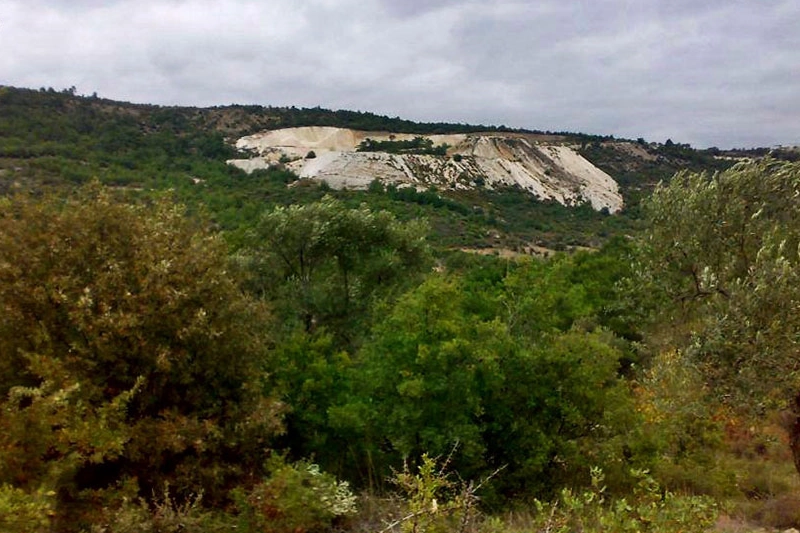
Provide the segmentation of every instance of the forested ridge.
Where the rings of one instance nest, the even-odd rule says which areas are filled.
[[[800,527],[800,383],[797,378],[800,235],[800,167],[787,153],[737,162],[683,145],[637,143],[653,157],[630,158],[608,138],[567,133],[585,154],[620,180],[628,207],[618,216],[538,202],[515,190],[452,193],[388,189],[376,182],[367,192],[333,191],[277,167],[247,175],[224,163],[235,152],[228,137],[254,127],[317,124],[418,133],[468,131],[469,125],[420,125],[363,113],[230,106],[223,109],[162,108],[73,95],[73,91],[2,89],[0,96],[0,530],[9,532],[642,531],[658,532]],[[530,246],[547,252],[528,256]]]

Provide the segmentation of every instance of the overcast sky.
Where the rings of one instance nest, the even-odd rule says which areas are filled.
[[[700,147],[738,147],[800,145],[800,0],[783,0],[163,0],[0,0],[0,84],[27,87],[77,88],[78,93],[143,103],[207,106],[235,103],[359,110],[416,120],[490,124],[546,130],[596,133],[663,142],[668,138]]]

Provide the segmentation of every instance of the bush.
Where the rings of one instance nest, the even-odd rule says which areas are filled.
[[[700,372],[682,352],[675,350],[668,350],[654,356],[647,371],[640,376],[636,387],[638,410],[643,419],[643,439],[630,443],[632,447],[650,448],[650,455],[658,458],[652,466],[653,475],[669,490],[681,489],[721,497],[729,496],[734,489],[735,481],[732,473],[717,462],[717,454],[722,448],[722,426],[720,419],[725,418],[715,411]]]
[[[178,498],[203,490],[210,500],[225,498],[228,487],[238,482],[247,460],[260,464],[262,451],[278,425],[275,407],[259,395],[259,365],[263,365],[265,308],[243,295],[231,274],[224,242],[185,217],[181,209],[164,201],[151,206],[125,204],[113,199],[106,190],[92,186],[73,199],[19,197],[0,204],[0,407],[0,480],[33,495],[42,486],[57,493],[56,515],[66,527],[86,491],[109,489],[124,479],[136,479],[143,497],[170,482]]]
[[[444,532],[457,530],[462,532],[477,523],[480,517],[476,506],[479,500],[475,493],[492,477],[500,471],[498,470],[479,483],[461,481],[457,483],[452,480],[446,471],[449,466],[449,458],[437,465],[437,460],[424,453],[415,474],[405,462],[403,470],[394,474],[392,481],[401,492],[407,505],[407,513],[401,518],[391,523],[382,531],[387,531],[399,526],[404,533],[425,533]]]
[[[91,527],[91,533],[182,533],[187,532],[196,533],[218,533],[229,532],[236,529],[236,516],[207,510],[202,505],[202,495],[195,495],[180,502],[172,497],[167,486],[161,495],[153,498],[152,505],[142,499],[123,498],[118,507],[104,508],[104,513]]]
[[[718,512],[716,505],[708,498],[683,496],[662,490],[654,480],[644,471],[634,472],[634,476],[640,479],[632,498],[606,499],[603,474],[599,469],[592,469],[592,488],[579,493],[565,488],[556,503],[535,502],[537,513],[532,530],[562,533],[580,531],[585,533],[602,532],[636,532],[671,533],[677,531],[688,533],[704,533],[715,523]]]
[[[320,471],[317,465],[303,461],[293,464],[287,464],[281,456],[273,456],[268,462],[269,477],[249,490],[238,489],[233,493],[240,516],[241,531],[265,533],[307,533],[328,530],[335,522],[356,514],[356,498],[351,492],[347,483],[338,481],[331,475]]]

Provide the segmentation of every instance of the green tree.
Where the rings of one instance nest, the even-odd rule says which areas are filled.
[[[329,423],[328,411],[330,407],[346,401],[345,396],[348,392],[348,377],[353,363],[349,354],[335,345],[332,335],[322,332],[310,334],[297,330],[281,339],[271,356],[273,367],[270,376],[270,389],[275,391],[289,408],[284,417],[285,432],[276,443],[288,450],[292,457],[298,459],[311,457],[326,470],[336,472],[340,475],[348,475],[348,457],[342,452],[348,448],[348,441],[332,429]]]
[[[424,452],[445,456],[458,443],[458,454],[454,464],[464,475],[473,474],[485,465],[483,458],[486,448],[482,435],[483,399],[496,380],[503,380],[498,360],[515,347],[501,322],[495,320],[482,320],[465,312],[461,286],[456,282],[435,275],[402,297],[382,322],[373,329],[371,339],[356,356],[358,360],[352,371],[352,390],[348,404],[331,409],[333,425],[350,434],[354,449],[368,469],[374,468],[373,479],[382,480],[389,472],[389,465],[399,466],[402,459],[419,460]]]
[[[621,352],[614,347],[615,338],[604,330],[591,333],[576,330],[547,337],[534,344],[515,339],[499,317],[483,317],[470,311],[473,298],[460,280],[433,276],[403,296],[373,331],[370,339],[355,357],[349,403],[330,409],[331,424],[350,438],[352,453],[361,457],[361,465],[377,470],[379,480],[390,466],[398,467],[402,460],[419,461],[425,452],[446,456],[457,445],[452,464],[463,478],[478,477],[506,464],[508,468],[496,483],[504,493],[529,493],[587,480],[589,465],[620,465],[623,461],[624,437],[633,423],[631,394],[619,374]]]
[[[633,400],[628,384],[620,375],[622,352],[616,347],[618,340],[607,331],[599,330],[591,332],[574,329],[567,332],[549,335],[501,359],[501,386],[493,390],[484,401],[484,438],[490,448],[487,454],[496,465],[508,464],[509,468],[499,481],[504,491],[513,494],[528,492],[547,494],[565,486],[574,486],[588,483],[590,467],[601,467],[606,471],[609,483],[615,489],[626,488],[629,467],[648,458],[632,456],[632,444],[637,438],[638,418],[633,409]]]
[[[670,183],[657,188],[648,206],[649,228],[642,240],[635,282],[639,288],[640,300],[659,315],[661,324],[671,323],[673,333],[665,340],[686,347],[688,354],[694,358],[718,396],[759,411],[771,407],[791,408],[800,415],[800,384],[797,361],[800,297],[800,164],[765,159],[760,161],[738,164],[724,172],[712,175],[687,173],[677,174]],[[800,471],[800,423],[799,419],[792,429],[792,446],[796,465]]]
[[[96,490],[109,489],[126,480],[135,482],[145,497],[169,482],[177,495],[203,491],[209,499],[224,497],[224,490],[241,477],[249,459],[259,464],[268,439],[279,428],[275,405],[261,398],[257,382],[264,363],[264,325],[268,315],[262,305],[245,297],[235,282],[222,240],[185,217],[181,209],[167,202],[135,206],[114,200],[108,192],[93,185],[71,199],[17,197],[0,203],[0,378],[0,482],[28,492],[56,491],[60,502],[58,517],[81,507],[75,503]]]
[[[621,297],[617,284],[630,274],[630,255],[633,249],[622,240],[612,240],[597,252],[578,252],[571,254],[560,254],[549,260],[534,260],[520,263],[504,280],[503,303],[505,307],[508,322],[514,333],[533,339],[555,331],[567,331],[576,324],[603,326],[621,337],[631,340],[638,339],[638,332],[626,315],[626,311],[620,303]]]
[[[373,211],[364,205],[352,210],[329,195],[320,201],[305,205],[278,207],[264,215],[252,233],[249,247],[244,252],[254,273],[253,289],[273,301],[286,319],[298,320],[307,332],[326,324],[347,339],[349,326],[360,320],[378,295],[382,295],[406,281],[429,264],[425,225],[417,222],[400,223],[387,211]]]

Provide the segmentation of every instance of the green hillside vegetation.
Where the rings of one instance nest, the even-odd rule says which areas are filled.
[[[394,140],[378,141],[368,138],[360,143],[356,150],[362,152],[375,152],[377,151],[390,153],[415,154],[434,155],[445,156],[447,149],[447,144],[435,146],[432,140],[421,137],[414,137],[413,139],[407,140]]]
[[[420,134],[510,130],[483,126],[421,124],[357,112],[250,106],[230,106],[200,109],[132,104],[76,95],[73,90],[34,90],[0,87],[0,191],[35,190],[42,186],[68,189],[95,180],[145,196],[165,189],[191,210],[205,209],[213,221],[236,243],[238,233],[254,223],[257,212],[265,206],[309,202],[330,193],[354,207],[364,202],[390,212],[402,220],[426,218],[434,228],[431,237],[436,244],[454,248],[503,248],[520,251],[533,245],[559,250],[574,246],[597,247],[612,236],[633,231],[639,218],[638,201],[660,181],[687,165],[685,157],[675,158],[667,153],[645,162],[607,145],[614,138],[570,133],[547,134],[548,138],[583,146],[583,154],[620,181],[628,208],[618,216],[608,217],[588,209],[573,210],[554,203],[538,202],[520,190],[438,192],[390,191],[389,195],[350,191],[332,192],[310,183],[290,188],[285,186],[298,178],[278,167],[248,175],[224,162],[238,155],[230,143],[240,136],[265,129],[304,125],[326,125]],[[695,171],[728,167],[733,162],[714,159],[711,154],[682,147],[683,152],[696,155]]]
[[[605,226],[629,221],[622,216],[611,223],[605,216],[587,209],[580,220],[571,220],[571,210],[530,200],[526,192],[510,190],[495,195],[487,192],[444,195],[437,191],[419,192],[390,190],[388,194],[378,194],[380,187],[368,192],[334,192],[310,183],[287,189],[297,177],[278,168],[247,174],[224,162],[237,155],[225,136],[228,132],[217,120],[220,109],[168,108],[118,103],[91,97],[79,97],[67,92],[24,90],[0,87],[0,191],[35,190],[42,186],[69,189],[93,180],[143,196],[166,190],[191,210],[202,209],[236,242],[238,233],[255,223],[256,214],[265,206],[307,202],[331,194],[355,207],[363,202],[391,212],[403,220],[426,218],[436,229],[431,238],[451,247],[517,247],[530,242],[560,249],[576,243],[594,246],[604,241],[612,233]],[[503,204],[514,197],[521,207],[513,219],[506,218]],[[279,118],[284,111],[261,108],[255,115],[274,111]],[[320,110],[308,110],[309,117],[316,117]],[[354,126],[344,121],[337,126]],[[337,114],[327,111],[329,119]],[[268,123],[273,127],[289,125]],[[231,117],[239,117],[233,109]]]
[[[372,185],[366,192],[332,191],[278,168],[246,175],[224,163],[232,153],[217,109],[161,108],[120,103],[63,92],[1,88],[0,93],[0,498],[0,530],[12,533],[255,532],[391,531],[424,532],[708,531],[723,514],[738,532],[746,521],[770,528],[800,527],[800,390],[796,365],[800,271],[800,164],[771,158],[733,164],[683,145],[647,146],[652,159],[625,159],[626,149],[587,135],[582,149],[608,168],[626,172],[626,193],[638,197],[635,209],[612,215],[536,201],[518,191],[471,191],[450,195]],[[257,108],[251,126],[272,112],[277,117],[358,117],[370,114]],[[522,253],[533,243],[551,248],[546,258]],[[655,186],[655,179],[682,166],[689,168]],[[461,247],[489,250],[485,255],[460,252]],[[231,122],[244,107],[230,107]]]

